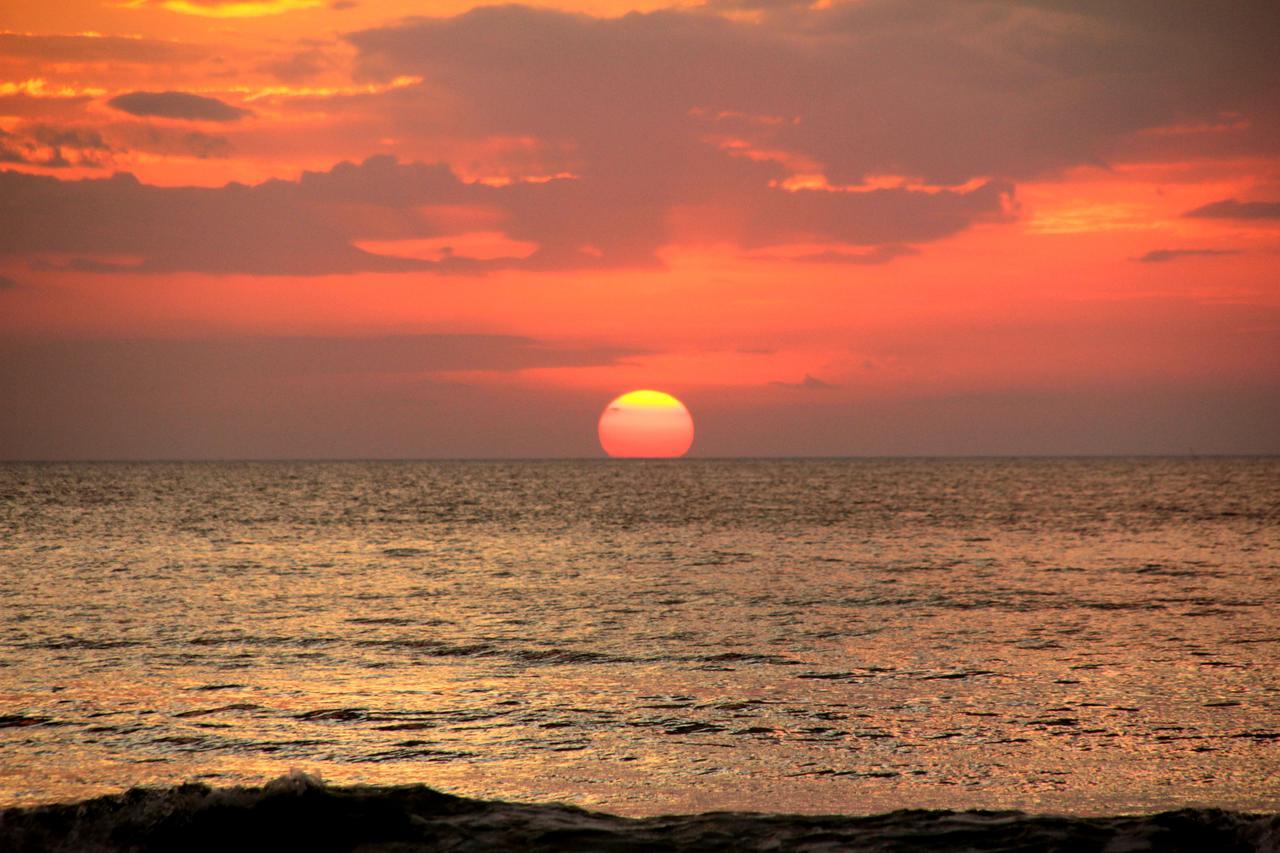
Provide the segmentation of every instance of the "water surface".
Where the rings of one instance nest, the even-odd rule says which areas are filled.
[[[216,785],[263,783],[296,767],[338,784],[422,782],[460,795],[560,801],[631,815],[718,810],[869,813],[905,807],[998,808],[1093,814],[1203,806],[1276,811],[1280,792],[1280,459],[1070,459],[3,465],[0,480],[0,805],[45,802],[196,779]]]

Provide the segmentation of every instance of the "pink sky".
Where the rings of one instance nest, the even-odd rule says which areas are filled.
[[[998,2],[991,0],[542,4],[483,8],[467,2],[416,3],[291,0],[72,0],[56,4],[21,1],[0,7],[0,454],[0,459],[601,456],[595,421],[609,400],[635,387],[666,390],[687,403],[698,427],[692,455],[1280,453],[1280,112],[1279,6],[1272,2]]]

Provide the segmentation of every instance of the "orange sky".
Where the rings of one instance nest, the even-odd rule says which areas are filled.
[[[1280,452],[1280,66],[1274,47],[1280,12],[1274,3],[995,1],[538,3],[506,7],[368,0],[75,0],[54,4],[21,1],[0,6],[0,395],[0,458],[599,456],[595,421],[606,402],[630,388],[662,388],[687,402],[698,426],[693,455],[794,455]]]

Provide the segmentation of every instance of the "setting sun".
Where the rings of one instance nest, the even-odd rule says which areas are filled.
[[[606,407],[599,420],[598,429],[601,446],[609,456],[617,458],[673,458],[683,456],[692,444],[694,433],[693,420],[686,406],[670,394],[652,390],[637,390],[619,396]]]

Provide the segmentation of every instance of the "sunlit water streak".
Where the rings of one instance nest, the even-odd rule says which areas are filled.
[[[0,478],[0,804],[76,799],[141,783],[257,784],[297,767],[336,783],[425,783],[456,793],[524,800],[560,800],[632,815],[724,809],[864,813],[911,806],[1098,813],[1205,805],[1276,811],[1280,794],[1280,459],[749,461],[4,465]]]

